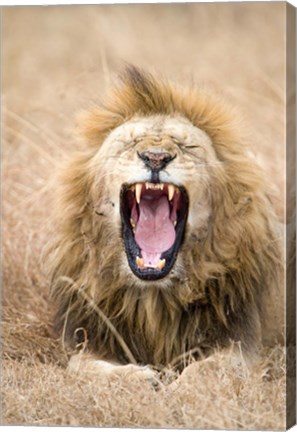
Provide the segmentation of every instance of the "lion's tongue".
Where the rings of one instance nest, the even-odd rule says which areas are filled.
[[[150,265],[154,266],[158,264],[162,253],[170,248],[174,244],[176,235],[174,226],[170,218],[170,208],[167,196],[163,195],[153,199],[151,196],[143,197],[142,198],[139,204],[139,217],[135,232],[135,239],[138,245],[141,249],[142,257],[144,260],[145,265]]]

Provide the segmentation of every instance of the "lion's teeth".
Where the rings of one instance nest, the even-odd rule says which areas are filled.
[[[142,269],[145,268],[151,268],[159,270],[162,270],[164,267],[166,263],[166,259],[160,259],[157,265],[155,265],[145,264],[144,259],[137,256],[136,259],[136,263],[138,267]]]
[[[137,183],[129,188],[133,191],[135,191],[135,195],[137,203],[139,204],[141,199],[142,187],[145,187],[146,190],[162,190],[163,192],[164,187],[164,183],[152,183],[147,182],[143,183]],[[170,201],[173,199],[175,192],[178,192],[178,190],[173,184],[169,184],[167,185],[168,191],[168,200]]]
[[[133,219],[131,217],[130,219],[130,223],[133,229],[135,229],[136,225]]]
[[[168,186],[168,200],[170,201],[172,200],[174,195],[175,189],[174,185],[170,184]]]
[[[147,182],[145,184],[146,189],[161,190],[163,190],[164,186],[164,184],[162,183],[154,183],[156,184]]]
[[[143,268],[144,266],[144,259],[141,258],[137,256],[136,259],[136,263],[139,268]]]
[[[140,202],[141,195],[142,189],[142,185],[141,183],[137,183],[135,187],[135,194],[136,200],[139,205]]]
[[[157,266],[157,269],[162,270],[164,267],[166,263],[166,259],[161,259],[163,260],[159,260],[159,262]]]

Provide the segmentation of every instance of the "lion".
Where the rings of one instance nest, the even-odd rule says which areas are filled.
[[[268,314],[264,304],[274,290],[281,292],[282,256],[276,220],[263,173],[251,157],[234,112],[221,98],[206,89],[192,86],[184,88],[134,66],[128,66],[102,105],[94,107],[83,116],[82,128],[87,144],[84,150],[74,155],[61,172],[55,194],[57,198],[55,232],[48,251],[47,266],[53,300],[56,306],[55,329],[72,348],[83,346],[84,356],[80,357],[81,366],[91,358],[104,370],[148,370],[148,365],[158,371],[169,365],[181,371],[191,361],[209,356],[215,349],[223,349],[236,342],[247,357],[253,357],[258,349]]]

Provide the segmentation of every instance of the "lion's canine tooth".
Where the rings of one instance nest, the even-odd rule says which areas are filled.
[[[166,263],[166,259],[161,259],[163,260],[159,260],[159,262],[157,266],[156,265],[157,269],[162,270],[164,267]]]
[[[170,184],[168,184],[168,200],[170,201],[172,200],[174,195],[175,189],[174,185]]]
[[[136,259],[136,263],[139,268],[143,268],[144,266],[144,259],[141,258],[137,256]]]
[[[141,183],[137,183],[135,187],[135,192],[136,200],[139,205],[140,202],[141,195],[142,189],[142,185]]]

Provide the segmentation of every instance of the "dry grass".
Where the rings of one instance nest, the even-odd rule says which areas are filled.
[[[278,376],[268,376],[268,361],[254,372],[250,373],[243,368],[242,376],[234,374],[227,355],[218,354],[204,362],[192,364],[184,375],[170,385],[163,386],[157,391],[148,383],[144,383],[128,376],[115,378],[109,381],[94,377],[79,376],[67,372],[55,364],[26,363],[10,360],[4,360],[5,374],[5,382],[4,407],[8,424],[23,424],[24,420],[31,425],[105,426],[167,428],[247,429],[266,429],[270,430],[283,427],[284,423],[284,402],[285,404],[283,358],[282,349],[275,349],[270,355],[270,367]],[[251,387],[254,394],[251,398]]]
[[[73,139],[74,115],[78,110],[99,99],[123,60],[147,67],[151,67],[178,81],[192,80],[215,87],[238,106],[250,128],[251,146],[271,181],[275,206],[281,221],[283,217],[284,153],[284,73],[283,52],[285,3],[245,3],[241,4],[145,5],[63,7],[16,7],[3,10],[3,93],[2,114],[4,125],[2,140],[3,212],[3,337],[3,424],[103,426],[246,429],[283,429],[285,425],[285,365],[283,349],[278,346],[263,351],[260,364],[250,371],[244,368],[235,371],[230,364],[228,353],[218,354],[203,362],[193,364],[175,383],[161,386],[158,391],[128,376],[102,382],[99,377],[76,376],[66,370],[67,355],[51,333],[51,312],[47,282],[42,274],[42,251],[47,241],[47,221],[54,191],[51,186],[56,166],[81,144]]]

